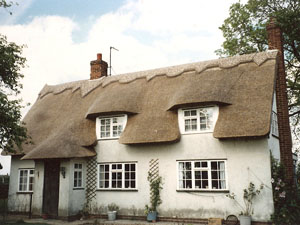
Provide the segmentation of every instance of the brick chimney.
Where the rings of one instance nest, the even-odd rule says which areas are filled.
[[[292,184],[294,175],[293,163],[292,148],[292,142],[290,126],[289,121],[288,100],[287,95],[287,90],[285,68],[284,60],[283,43],[283,39],[281,30],[277,24],[275,19],[271,18],[267,26],[268,42],[269,48],[270,50],[275,49],[279,50],[278,57],[278,72],[276,80],[276,101],[277,105],[278,127],[279,135],[280,151],[280,155],[281,161],[285,167],[286,176],[286,180]]]
[[[107,62],[103,61],[102,59],[102,55],[103,54],[99,53],[97,55],[97,60],[94,60],[90,62],[91,69],[90,80],[97,79],[104,76],[107,76],[107,70],[108,66]]]

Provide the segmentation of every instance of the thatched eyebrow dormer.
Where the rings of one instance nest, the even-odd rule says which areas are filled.
[[[89,149],[96,143],[95,118],[100,115],[113,115],[117,113],[124,113],[128,114],[127,124],[119,140],[123,144],[133,144],[171,142],[178,141],[181,136],[178,125],[177,109],[184,106],[202,106],[214,104],[219,106],[219,116],[213,134],[217,138],[253,137],[264,136],[268,134],[270,129],[270,120],[276,70],[276,62],[277,50],[260,53],[176,66],[146,71],[101,78],[93,80],[86,80],[51,86],[46,85],[41,92],[38,99],[26,116],[24,120],[26,122],[29,133],[33,139],[34,146],[24,146],[26,155],[23,159],[83,157],[95,155],[94,151]]]

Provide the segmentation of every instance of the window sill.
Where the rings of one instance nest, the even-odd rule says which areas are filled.
[[[190,132],[183,132],[180,134],[185,135],[198,134],[202,134],[213,133],[213,130],[208,130],[210,131],[204,131]]]
[[[78,187],[73,187],[73,190],[85,190],[83,189],[85,188],[81,187],[76,188]]]
[[[33,194],[33,191],[19,191],[17,192],[15,193],[17,194]]]
[[[108,138],[98,138],[97,141],[101,141],[110,140],[117,140],[121,137],[110,137]]]
[[[196,189],[178,189],[175,191],[180,192],[195,192],[210,193],[230,193],[230,191],[228,190],[213,190],[215,189],[211,190],[205,190],[201,189],[203,190],[199,189],[200,190]]]
[[[136,192],[139,190],[137,189],[98,189],[95,191],[119,191],[124,192],[122,191],[127,192]]]

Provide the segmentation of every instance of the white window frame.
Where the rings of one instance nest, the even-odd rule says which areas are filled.
[[[98,168],[97,177],[97,188],[100,190],[137,190],[138,188],[137,183],[138,185],[137,174],[137,162],[125,162],[119,163],[121,162],[117,162],[113,163],[98,163],[97,170]],[[108,172],[109,176],[108,180],[109,184],[108,187],[100,187],[100,166],[104,165],[102,166],[108,166],[109,168]],[[121,188],[119,187],[113,187],[112,182],[113,184],[112,173],[122,173],[121,184]],[[135,179],[131,179],[131,177],[128,179],[125,178],[125,172],[129,173],[132,172],[131,170],[125,171],[125,167],[128,163],[130,168],[133,163],[135,166]],[[134,188],[130,187],[125,188],[125,181],[126,179],[129,183],[130,185],[130,181],[135,180],[135,186]],[[112,169],[112,165],[122,165],[122,167],[121,169],[115,168],[117,169]],[[103,182],[105,182],[106,181],[105,176]]]
[[[205,107],[191,108],[186,108],[178,109],[178,121],[181,134],[188,134],[205,133],[209,133],[213,132],[218,116],[219,112],[219,110],[218,106],[209,106]],[[200,115],[204,109],[210,111],[210,118],[209,118],[211,122],[210,127],[209,129],[203,129],[203,131],[200,127]],[[196,130],[192,130],[186,131],[185,128],[185,120],[189,120],[187,119],[196,119],[197,123],[196,121],[197,126]],[[186,116],[183,114],[187,111],[191,111],[189,110],[194,110],[196,111],[196,115],[194,116]]]
[[[274,111],[272,111],[272,120],[271,127],[272,135],[277,136],[275,137],[279,137],[278,124],[278,120],[277,113]]]
[[[19,168],[18,175],[18,191],[21,192],[33,192],[34,180],[34,174],[35,170],[32,168]],[[21,171],[23,171],[24,174],[25,170],[27,172],[27,176],[25,182],[24,181],[25,186],[25,190],[24,190],[20,188]],[[30,189],[30,178],[33,178],[33,182],[31,183],[32,185],[32,189]],[[33,171],[32,174],[29,172]]]
[[[73,170],[74,170],[73,173],[73,188],[75,189],[79,188],[83,188],[83,164],[81,163],[74,163]],[[78,183],[79,179],[81,181],[80,186]],[[75,179],[75,174],[77,174],[77,176]],[[75,180],[77,180],[76,185],[75,184]],[[76,167],[77,165],[77,169]],[[79,176],[80,174],[80,178]]]
[[[215,159],[211,160],[181,160],[177,161],[177,190],[181,191],[229,191],[228,186],[227,167],[227,160],[223,159]],[[225,180],[225,188],[213,188],[212,185],[212,172],[211,163],[213,162],[224,162]],[[180,163],[191,163],[191,179],[192,187],[188,188],[184,187],[180,187],[180,171],[181,173],[180,167]],[[208,173],[208,185],[206,188],[196,187],[195,183],[196,183],[195,175],[195,171],[207,171]],[[207,162],[207,168],[199,167],[195,167],[195,163],[199,163],[198,162],[202,163],[203,162]],[[202,180],[200,179],[199,179],[197,180]]]
[[[98,117],[96,120],[96,132],[97,138],[98,140],[117,139],[120,137],[126,126],[127,122],[127,116],[126,114],[122,114],[122,115],[103,116]],[[101,137],[101,120],[110,120],[109,126],[110,124],[109,136],[105,137]],[[113,136],[113,128],[114,126],[118,126],[120,125],[122,126],[122,130],[120,134],[121,135]],[[113,121],[116,117],[118,121],[119,120],[121,121],[115,124],[114,125]]]

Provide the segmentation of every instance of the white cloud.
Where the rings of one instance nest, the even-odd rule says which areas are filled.
[[[103,53],[103,57],[108,63],[109,57],[109,47],[114,46],[121,51],[113,51],[113,72],[122,73],[148,69],[215,58],[214,51],[221,46],[222,35],[218,28],[228,14],[228,7],[236,0],[213,0],[209,1],[199,0],[187,0],[183,1],[177,0],[131,0],[115,11],[95,18],[91,29],[86,35],[86,41],[79,43],[73,43],[72,36],[74,31],[80,31],[80,26],[69,18],[56,16],[35,17],[32,21],[24,25],[18,25],[0,26],[0,33],[7,35],[9,40],[22,44],[26,43],[27,47],[24,51],[24,55],[27,59],[28,68],[24,69],[25,77],[22,82],[25,86],[21,96],[25,101],[33,104],[37,97],[39,92],[45,84],[55,84],[82,79],[88,79],[90,71],[89,62],[95,59],[98,52]],[[32,2],[28,0],[28,5]]]

